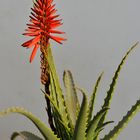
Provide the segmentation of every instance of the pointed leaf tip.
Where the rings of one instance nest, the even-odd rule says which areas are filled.
[[[140,111],[140,100],[139,100],[135,103],[136,104],[131,107],[131,108],[119,123],[106,135],[100,140],[115,140],[120,133],[132,119],[135,115],[137,113]]]
[[[68,116],[70,120],[70,124],[72,128],[74,127],[76,122],[77,116],[77,111],[79,111],[79,103],[77,95],[76,89],[73,78],[72,74],[69,70],[65,70],[63,74],[63,80],[65,88],[66,94],[66,104],[68,112]]]
[[[90,98],[90,101],[88,107],[88,125],[91,120],[92,115],[94,110],[94,106],[95,102],[94,104],[95,100],[97,91],[99,87],[100,82],[104,72],[102,72],[99,76],[95,84],[92,94]]]
[[[84,91],[82,90],[84,89],[77,88],[80,92],[81,90],[82,95],[83,93],[83,98],[79,114],[77,119],[75,128],[72,140],[85,140],[86,138],[87,121],[87,114],[88,104],[87,97]]]

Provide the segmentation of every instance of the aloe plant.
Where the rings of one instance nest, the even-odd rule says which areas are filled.
[[[33,12],[35,12],[31,14],[35,17],[31,17],[32,24],[28,24],[27,34],[26,32],[24,35],[34,36],[34,38],[22,44],[22,46],[29,48],[34,46],[30,59],[30,63],[34,59],[36,51],[40,46],[41,54],[41,81],[45,88],[40,91],[44,94],[46,100],[47,106],[46,110],[48,115],[48,120],[50,127],[48,126],[37,117],[30,112],[23,108],[19,107],[12,107],[0,112],[0,118],[11,113],[17,113],[25,116],[36,126],[40,133],[42,137],[40,137],[28,131],[14,132],[11,137],[11,140],[16,140],[19,136],[24,140],[100,140],[115,140],[120,133],[139,110],[140,108],[140,100],[138,100],[126,114],[111,131],[102,138],[101,139],[100,135],[103,129],[108,125],[114,121],[106,121],[106,117],[108,113],[109,109],[111,109],[110,105],[121,69],[128,56],[134,49],[139,43],[134,44],[127,52],[118,66],[113,76],[112,81],[104,99],[104,103],[101,107],[99,111],[93,115],[95,108],[96,95],[99,88],[100,82],[103,76],[103,73],[100,74],[95,84],[89,100],[87,96],[90,95],[82,88],[76,87],[72,74],[69,70],[65,70],[63,76],[64,90],[62,90],[57,72],[55,66],[50,43],[48,39],[52,39],[61,44],[65,39],[60,37],[53,36],[49,33],[63,34],[64,33],[53,29],[61,25],[61,20],[55,20],[59,15],[53,15],[56,11],[54,7],[56,6],[52,4],[53,0],[33,0],[34,4]],[[83,97],[81,103],[78,98],[78,97],[79,91]],[[47,25],[45,24],[47,20]]]
[[[96,139],[105,140],[115,140],[121,131],[125,128],[128,123],[140,109],[140,100],[137,101],[117,125],[107,134],[102,138],[99,137],[101,132],[107,124],[112,123],[112,121],[106,122],[106,116],[110,108],[110,104],[113,94],[116,83],[121,69],[126,59],[132,50],[136,47],[138,43],[137,43],[131,47],[123,58],[116,71],[113,78],[108,91],[103,105],[99,111],[95,116],[92,116],[94,109],[94,104],[98,88],[103,75],[102,72],[95,84],[93,91],[89,100],[88,99],[87,94],[83,88],[76,87],[72,74],[69,70],[65,70],[63,76],[64,85],[65,89],[63,94],[60,84],[58,76],[56,70],[50,46],[48,48],[48,54],[45,54],[45,57],[49,65],[50,73],[50,86],[49,84],[50,96],[42,90],[42,91],[50,102],[52,111],[52,120],[54,121],[54,125],[56,130],[55,132],[49,128],[39,119],[31,113],[22,108],[18,107],[13,107],[6,110],[0,112],[0,116],[4,116],[10,113],[18,113],[23,115],[30,119],[33,123],[38,129],[42,135],[42,138],[35,135],[30,132],[25,131],[19,132],[14,132],[11,137],[11,140],[16,140],[17,137],[21,137],[24,140],[60,140],[98,140]],[[77,91],[81,92],[83,96],[82,102],[80,103],[77,95]]]

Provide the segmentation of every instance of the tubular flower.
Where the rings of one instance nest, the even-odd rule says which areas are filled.
[[[27,24],[28,28],[24,31],[26,31],[23,35],[29,36],[34,38],[22,44],[23,47],[29,48],[34,47],[30,57],[30,62],[32,62],[39,47],[40,47],[40,50],[47,48],[47,47],[49,43],[49,39],[51,39],[55,41],[60,44],[62,44],[62,40],[63,41],[66,39],[61,37],[53,35],[54,34],[64,34],[64,32],[59,31],[54,28],[61,26],[59,25],[62,25],[61,20],[62,19],[58,19],[59,15],[56,14],[57,10],[55,8],[55,4],[53,4],[53,0],[35,0],[33,8],[31,8],[32,12],[31,13],[30,20],[30,24]]]

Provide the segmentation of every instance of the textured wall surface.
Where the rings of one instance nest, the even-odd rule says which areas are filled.
[[[140,0],[106,0],[102,1],[98,0],[60,0],[56,2],[58,11],[63,19],[64,26],[60,28],[66,32],[67,42],[62,46],[53,42],[53,51],[55,58],[60,79],[62,79],[62,74],[64,69],[69,69],[72,71],[75,78],[75,83],[80,86],[85,87],[90,94],[93,86],[100,72],[104,71],[105,72],[98,94],[96,104],[96,112],[103,103],[103,99],[105,96],[114,72],[122,57],[125,53],[135,42],[140,41]],[[39,79],[40,75],[39,52],[31,65],[28,60],[31,50],[27,50],[20,46],[27,38],[21,35],[26,27],[26,24],[29,20],[28,16],[30,13],[30,8],[32,5],[32,0],[2,0],[0,6],[0,110],[12,106],[22,106],[33,112],[45,122],[46,122],[45,102],[42,94],[40,90],[41,86]],[[122,118],[122,117],[130,107],[140,96],[140,80],[139,76],[140,68],[140,45],[129,57],[122,70],[116,89],[114,97],[112,101],[112,106],[109,113],[108,118],[114,120],[116,125],[118,120]],[[0,118],[0,140],[8,140],[13,131],[27,130],[38,133],[32,123],[23,117],[18,115],[12,115],[4,118]],[[140,136],[139,129],[140,131],[140,113],[136,115],[136,116],[118,138],[118,140],[138,140]],[[112,125],[105,129],[104,133],[114,126]]]

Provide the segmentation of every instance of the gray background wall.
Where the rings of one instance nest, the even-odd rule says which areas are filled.
[[[102,104],[114,72],[122,57],[131,45],[132,46],[136,41],[140,41],[140,0],[103,0],[105,1],[97,0],[62,0],[57,2],[57,8],[63,19],[64,25],[60,28],[66,32],[66,36],[68,40],[63,46],[61,46],[53,42],[53,50],[60,79],[62,79],[62,74],[64,69],[69,69],[72,71],[75,78],[75,83],[82,87],[85,87],[90,94],[93,86],[100,72],[104,71],[105,73],[98,93],[96,105],[96,112]],[[21,35],[26,27],[26,24],[29,20],[28,16],[30,13],[30,8],[32,5],[32,0],[3,0],[0,5],[0,81],[0,110],[12,106],[22,106],[32,112],[46,122],[47,122],[46,113],[44,109],[45,103],[43,96],[40,91],[41,85],[39,80],[40,76],[39,52],[31,65],[28,60],[31,50],[26,50],[20,46],[27,38]],[[129,57],[121,72],[118,85],[117,86],[108,118],[114,120],[116,125],[117,122],[135,102],[140,96],[140,80],[139,76],[140,68],[140,47],[138,47]],[[18,115],[12,115],[0,119],[0,140],[8,140],[13,131],[27,130],[39,133],[32,124],[32,123],[23,117]],[[140,131],[140,112],[130,123],[126,129],[121,134],[118,138],[118,140],[138,140],[140,136],[139,129]],[[114,126],[112,125],[106,129],[104,133]]]

